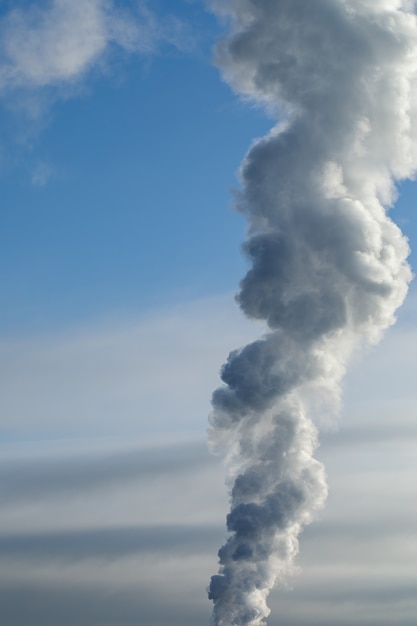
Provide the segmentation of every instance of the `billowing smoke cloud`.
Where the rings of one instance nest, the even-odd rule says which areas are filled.
[[[220,374],[225,385],[214,391],[211,436],[214,443],[226,450],[231,482],[231,511],[227,517],[228,541],[219,551],[220,573],[212,577],[208,596],[214,601],[213,624],[217,626],[260,626],[270,612],[265,601],[274,584],[288,574],[298,550],[297,538],[303,526],[310,522],[325,501],[327,489],[323,466],[313,457],[316,444],[316,429],[311,420],[311,398],[338,400],[339,383],[352,352],[362,344],[377,341],[383,331],[394,322],[396,309],[404,300],[412,274],[406,261],[409,244],[386,213],[396,197],[395,181],[413,176],[417,166],[416,119],[417,22],[413,2],[392,0],[224,0],[214,8],[230,18],[231,34],[218,46],[218,63],[226,79],[237,92],[267,107],[278,122],[268,135],[253,144],[243,163],[238,208],[248,217],[249,237],[243,248],[252,265],[241,285],[238,301],[246,316],[267,322],[268,333],[257,341],[231,353]]]

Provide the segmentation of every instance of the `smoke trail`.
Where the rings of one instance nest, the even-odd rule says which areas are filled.
[[[289,572],[298,548],[297,535],[323,505],[327,490],[323,466],[313,458],[317,431],[308,415],[314,396],[337,400],[340,381],[351,353],[364,342],[376,342],[385,328],[393,323],[395,311],[404,300],[412,273],[407,265],[408,243],[386,212],[395,200],[395,181],[413,176],[417,166],[416,115],[417,24],[413,2],[394,0],[225,0],[214,8],[230,17],[231,33],[218,47],[218,62],[225,77],[236,91],[267,107],[277,118],[277,125],[251,148],[241,168],[242,187],[237,206],[247,217],[250,235],[243,247],[252,265],[242,282],[238,300],[247,317],[267,321],[269,332],[259,340],[231,353],[220,374],[225,385],[214,391],[211,436],[215,443],[226,448],[231,478],[231,511],[227,517],[228,541],[219,551],[220,572],[211,579],[208,597],[214,601],[213,622],[214,626],[260,626],[269,612],[265,600],[274,583]]]

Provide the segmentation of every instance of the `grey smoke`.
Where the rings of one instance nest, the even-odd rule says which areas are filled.
[[[220,374],[224,385],[215,391],[212,398],[211,441],[225,451],[231,486],[231,510],[227,518],[228,542],[219,550],[220,572],[211,579],[208,597],[214,601],[213,626],[261,626],[270,612],[265,601],[272,587],[290,573],[298,548],[298,534],[325,503],[327,492],[324,468],[313,456],[317,443],[316,428],[311,419],[310,399],[315,396],[337,402],[340,382],[353,351],[365,343],[374,343],[395,320],[395,312],[404,300],[411,277],[407,241],[386,213],[396,199],[395,182],[413,176],[417,166],[416,118],[417,24],[413,2],[394,0],[229,0],[213,3],[214,9],[230,20],[230,34],[219,44],[216,58],[226,80],[240,95],[266,107],[278,122],[267,136],[253,143],[242,165],[237,208],[247,217],[249,228],[244,251],[252,265],[242,283],[237,300],[247,317],[266,321],[270,331],[257,341],[231,353]]]

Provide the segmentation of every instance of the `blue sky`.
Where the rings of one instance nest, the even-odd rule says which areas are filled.
[[[2,387],[0,438],[3,510],[0,523],[0,603],[5,607],[0,626],[116,626],[208,623],[211,608],[204,589],[216,568],[216,552],[224,537],[227,496],[220,459],[208,455],[205,440],[211,392],[218,384],[218,371],[229,351],[257,337],[263,328],[244,319],[232,298],[247,266],[239,248],[245,235],[245,220],[232,209],[239,165],[252,141],[266,133],[273,123],[262,110],[239,99],[223,81],[213,62],[213,46],[224,29],[198,0],[158,0],[143,4],[128,0],[111,3],[89,0],[88,5],[98,10],[91,16],[90,35],[101,32],[97,21],[106,14],[108,34],[95,52],[81,51],[77,37],[60,35],[59,11],[51,15],[52,2],[5,1],[0,4],[0,31],[9,46],[0,48],[0,182],[3,191],[0,250],[1,281],[0,324]],[[416,303],[413,289],[398,322],[379,348],[367,353],[348,377],[338,435],[327,423],[319,455],[326,463],[331,492],[329,504],[316,526],[307,530],[300,558],[301,572],[289,583],[293,590],[273,594],[270,626],[386,626],[415,624],[416,520],[415,393]],[[392,214],[417,250],[416,184],[406,183]],[[78,31],[77,12],[67,14],[65,25]],[[24,55],[28,32],[41,42]],[[68,41],[58,56],[56,41]],[[417,253],[411,252],[411,264],[417,267]],[[12,55],[14,41],[22,53]],[[139,25],[133,35],[126,26]]]
[[[56,328],[120,311],[138,311],[161,305],[235,290],[246,266],[239,249],[245,230],[244,219],[232,210],[232,190],[238,186],[237,173],[240,161],[254,139],[263,135],[273,123],[260,109],[240,101],[222,80],[212,62],[212,45],[221,28],[200,6],[176,1],[170,4],[170,14],[183,16],[187,42],[186,51],[162,42],[154,53],[116,54],[110,57],[101,71],[93,68],[65,90],[61,84],[40,88],[28,88],[4,95],[1,111],[2,169],[0,173],[3,192],[1,263],[3,270],[1,332],[7,334]],[[412,241],[415,235],[414,186],[406,184],[393,214]],[[32,120],[32,108],[41,109]]]
[[[183,51],[166,44],[153,54],[135,54],[109,63],[104,72],[90,72],[83,80],[78,94],[53,101],[41,118],[29,123],[21,111],[11,110],[9,100],[2,110],[2,123],[7,135],[3,151],[12,152],[1,173],[4,190],[2,265],[6,267],[2,329],[6,332],[55,327],[120,310],[138,310],[183,299],[193,299],[234,289],[245,268],[238,249],[244,233],[244,220],[232,210],[231,190],[237,183],[235,172],[252,139],[263,134],[271,124],[260,111],[238,102],[211,62],[211,47],[217,31],[215,21],[200,9],[191,11],[186,26],[190,49]],[[28,98],[41,97],[30,92]]]

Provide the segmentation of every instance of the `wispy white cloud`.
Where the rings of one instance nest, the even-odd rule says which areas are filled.
[[[53,174],[53,168],[47,163],[42,161],[38,161],[35,165],[32,172],[31,181],[32,185],[36,187],[44,187],[48,182]]]
[[[194,48],[194,38],[190,25],[171,13],[155,11],[153,5],[146,0],[123,3],[116,0],[29,0],[25,2],[16,2],[8,12],[3,9],[0,19],[0,103],[13,122],[12,141],[2,147],[11,162],[15,149],[32,149],[36,138],[49,123],[51,113],[59,102],[84,96],[90,92],[95,79],[101,76],[119,79],[128,58],[137,59],[147,63],[156,56],[172,49],[188,52]],[[36,158],[29,170],[29,180],[34,187],[43,187],[48,183],[55,168],[43,162],[37,162]]]
[[[17,88],[39,88],[79,82],[95,66],[104,62],[114,47],[130,53],[148,54],[155,52],[159,45],[166,43],[182,48],[187,40],[184,25],[173,16],[158,17],[145,2],[139,3],[135,10],[117,6],[112,0],[50,0],[42,3],[33,2],[26,8],[16,8],[4,16],[0,22],[0,92],[8,92]]]

